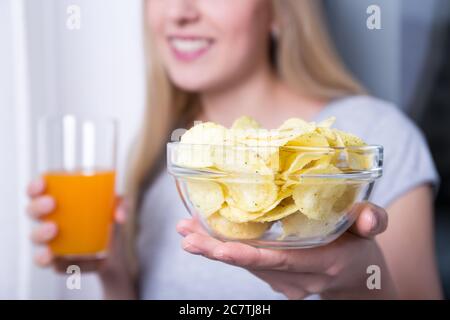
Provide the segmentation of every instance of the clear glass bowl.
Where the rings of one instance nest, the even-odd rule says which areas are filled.
[[[382,175],[383,151],[382,146],[342,147],[300,147],[296,146],[282,147],[261,146],[257,147],[236,146],[193,145],[174,142],[167,145],[167,167],[169,172],[175,179],[178,191],[189,213],[198,219],[211,236],[224,241],[238,241],[257,247],[285,249],[309,248],[327,244],[333,241],[345,232],[355,222],[354,205],[369,199],[374,183]]]

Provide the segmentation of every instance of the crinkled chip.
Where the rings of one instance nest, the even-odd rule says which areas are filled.
[[[260,124],[255,120],[252,118],[247,116],[243,116],[234,121],[233,125],[232,125],[231,129],[255,129],[260,128]]]
[[[313,176],[314,174],[318,175],[323,174],[337,174],[342,172],[330,164],[326,169],[311,169],[307,172],[310,176],[303,179],[295,188],[293,194],[293,198],[298,209],[309,218],[317,220],[323,219],[330,214],[335,203],[342,195],[345,191],[345,184],[342,184],[342,181],[336,180],[334,183],[328,179],[318,178]]]
[[[230,136],[225,127],[209,122],[196,125],[186,132],[181,138],[175,162],[180,166],[191,168],[205,168],[214,166],[213,155],[213,147],[219,145],[228,145],[232,142]]]
[[[329,128],[335,123],[336,119],[335,117],[330,117],[318,123],[317,126],[319,128]]]
[[[215,213],[207,219],[207,223],[212,230],[219,235],[231,239],[244,240],[260,238],[269,228],[272,225],[269,223],[264,223],[252,222],[238,223],[232,222],[222,216],[218,213]]]
[[[296,237],[300,237],[304,238],[311,237],[322,237],[328,234],[333,231],[340,217],[339,215],[333,214],[329,215],[326,220],[318,220],[310,219],[305,215],[300,212],[297,212],[281,220],[281,225],[283,230],[283,234],[279,240],[283,240],[291,236]]]
[[[279,188],[273,181],[262,181],[258,183],[249,182],[235,183],[227,183],[226,185],[229,196],[226,201],[229,205],[247,212],[255,212],[262,211],[273,204],[277,199]]]
[[[313,132],[316,128],[315,124],[313,123],[309,123],[301,119],[297,118],[293,118],[286,120],[278,129],[279,131],[283,131],[300,130],[304,132],[305,133],[309,132]]]
[[[363,140],[355,135],[345,132],[340,130],[334,129],[336,135],[340,137],[342,140],[344,145],[347,146],[362,146],[366,145]]]
[[[186,132],[181,138],[180,143],[183,144],[198,144],[221,145],[226,144],[227,140],[230,136],[227,132],[226,128],[220,125],[210,122],[204,122],[196,125]]]
[[[255,221],[260,222],[270,222],[274,221],[279,220],[292,214],[298,211],[298,209],[291,197],[280,202],[280,204],[273,209],[262,216],[256,219]]]
[[[273,204],[268,207],[267,207],[261,212],[266,213],[272,210],[277,206],[284,200],[287,198],[292,196],[293,190],[291,189],[285,189],[287,190],[280,191],[276,200]]]
[[[352,169],[353,170],[369,170],[373,165],[374,159],[373,161],[373,156],[368,154],[362,154],[349,150],[347,153],[348,168]]]
[[[310,132],[308,133],[302,134],[298,136],[286,143],[287,146],[312,147],[328,147],[329,145],[328,140],[323,136],[318,133],[314,132]]]
[[[326,218],[332,211],[332,209],[336,201],[341,197],[345,190],[345,185],[337,184],[321,184],[317,185],[301,184],[294,189],[293,198],[298,209],[299,210],[308,217],[312,219],[319,220]]]
[[[329,153],[325,152],[322,152],[316,151],[318,152],[299,152],[296,154],[292,155],[292,160],[288,160],[287,164],[287,169],[283,172],[282,177],[286,180],[288,180],[290,175],[296,173],[301,170],[307,165],[316,160],[318,160],[324,157]]]
[[[217,211],[221,208],[225,200],[224,195],[222,188],[219,183],[214,182],[206,181],[197,181],[191,180],[186,182],[186,186],[189,196],[190,200],[194,206],[203,216],[207,217]]]
[[[345,186],[345,190],[343,194],[337,199],[333,206],[333,211],[337,213],[344,213],[348,212],[356,201],[361,188],[361,184],[349,184]]]
[[[332,165],[331,166],[332,155],[325,155],[320,158],[312,161],[305,165],[302,169],[295,173],[286,174],[286,171],[281,175],[285,177],[285,182],[280,190],[284,191],[292,188],[296,185],[303,183],[302,179],[305,175],[318,174],[333,174],[342,173],[339,169]],[[313,180],[310,178],[307,180],[311,183],[315,181],[315,183],[326,183],[327,181],[323,179],[318,179]]]
[[[238,223],[242,223],[256,220],[257,219],[265,214],[264,212],[249,212],[230,206],[226,206],[219,210],[220,215],[221,215],[228,220],[232,222]]]
[[[224,146],[214,148],[212,159],[215,167],[221,171],[231,173],[236,173],[256,175],[272,176],[274,172],[258,154],[251,149],[235,147]]]

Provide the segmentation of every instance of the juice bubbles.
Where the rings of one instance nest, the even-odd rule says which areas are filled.
[[[105,254],[109,244],[113,222],[113,216],[115,208],[115,171],[97,171],[89,172],[77,171],[73,172],[61,171],[49,171],[44,176],[47,186],[46,193],[54,198],[56,202],[56,208],[52,213],[45,217],[45,221],[52,221],[58,225],[58,234],[49,244],[51,250],[55,256],[89,256],[100,257]]]

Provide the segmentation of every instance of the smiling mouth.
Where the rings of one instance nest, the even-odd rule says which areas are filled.
[[[169,43],[173,53],[178,60],[185,62],[189,62],[197,59],[207,53],[212,46],[214,42],[212,38],[198,37],[185,37],[173,36],[169,38]]]

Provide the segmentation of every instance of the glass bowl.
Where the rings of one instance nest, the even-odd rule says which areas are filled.
[[[198,219],[210,235],[223,241],[237,241],[257,247],[286,249],[309,248],[329,244],[345,232],[354,222],[356,218],[353,208],[358,203],[369,200],[375,181],[382,176],[383,150],[382,146],[340,147],[307,147],[293,146],[283,147],[261,146],[255,147],[173,143],[167,144],[167,170],[174,178],[180,195],[189,213]]]

